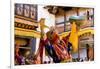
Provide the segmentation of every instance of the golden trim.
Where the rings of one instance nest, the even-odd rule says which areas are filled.
[[[41,37],[40,33],[42,32],[36,32],[38,31],[25,29],[15,27],[15,35],[24,36],[32,37],[39,38]],[[86,33],[89,33],[94,34],[94,29],[90,28],[86,28],[88,29],[83,29],[78,32],[78,36],[80,36]],[[71,32],[69,31],[70,32],[65,32],[61,34],[59,34],[61,38],[66,36]]]
[[[33,37],[40,38],[40,32],[34,31],[36,30],[31,30],[19,28],[15,27],[15,35],[24,36]]]
[[[86,33],[89,33],[94,34],[94,29],[92,28],[84,28],[86,29],[82,29],[78,32],[78,36],[80,36]],[[66,36],[71,32],[69,31],[70,32],[65,32],[61,34],[60,35],[61,38]]]

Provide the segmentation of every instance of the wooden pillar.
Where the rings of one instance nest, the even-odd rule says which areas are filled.
[[[64,9],[64,33],[66,30],[66,11]]]
[[[76,13],[78,17],[79,15],[79,8],[76,8]]]
[[[31,52],[31,56],[34,55],[36,48],[36,38],[31,38],[30,41]]]

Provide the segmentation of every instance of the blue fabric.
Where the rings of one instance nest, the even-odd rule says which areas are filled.
[[[58,59],[58,56],[57,56],[55,51],[54,50],[52,45],[46,45],[45,47],[47,52],[49,55],[50,56],[53,58],[53,62],[56,63],[58,63],[62,60]]]
[[[69,54],[69,51],[71,51],[72,44],[69,42],[68,43],[68,48],[67,49]]]

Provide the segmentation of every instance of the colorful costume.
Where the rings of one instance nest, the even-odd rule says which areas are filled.
[[[59,36],[56,32],[50,31],[48,32],[47,33],[47,37],[50,42],[51,43],[56,54],[59,60],[63,60],[68,58],[68,53],[66,49],[67,49],[66,44],[65,45],[64,41],[60,40]]]
[[[49,56],[53,58],[53,62],[56,63],[58,63],[62,60],[58,59],[58,57],[53,47],[53,45],[49,44],[48,43],[45,47],[46,50]]]
[[[71,54],[69,53],[71,50],[72,44],[69,42],[70,32],[69,35],[65,37],[62,38],[62,40],[66,43],[68,54]]]

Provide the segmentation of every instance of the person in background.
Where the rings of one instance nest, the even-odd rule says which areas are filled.
[[[17,44],[15,44],[15,59],[16,65],[21,65],[22,63],[22,58],[21,54],[19,50],[19,45]]]

